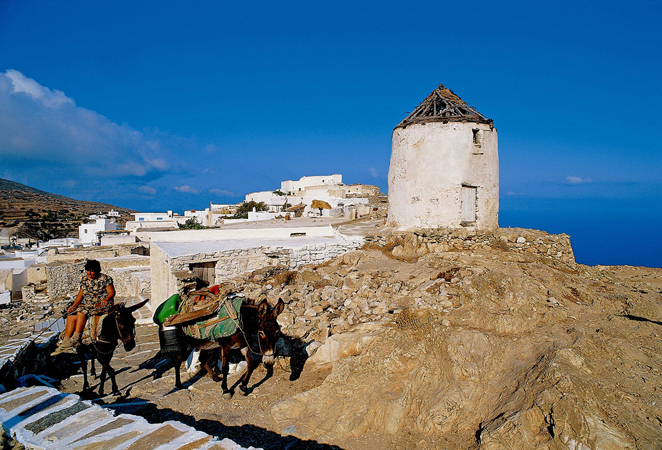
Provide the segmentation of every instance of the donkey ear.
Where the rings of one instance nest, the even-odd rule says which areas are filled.
[[[267,301],[265,300],[263,300],[258,306],[258,312],[259,316],[263,316],[267,314],[269,306]]]
[[[274,310],[274,316],[278,316],[284,309],[285,304],[282,299],[279,299],[278,303],[275,305]]]
[[[130,307],[126,308],[128,312],[132,313],[134,311],[140,308],[146,304],[149,300],[150,299],[147,299],[143,301]]]

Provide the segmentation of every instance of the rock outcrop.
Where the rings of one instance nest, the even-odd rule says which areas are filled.
[[[662,290],[662,269],[586,266],[575,264],[567,236],[544,236],[517,230],[511,234],[471,240],[471,250],[430,250],[415,257],[400,257],[389,239],[375,249],[353,252],[324,265],[293,272],[279,271],[256,273],[243,281],[249,298],[285,299],[288,309],[279,317],[284,333],[307,343],[313,356],[306,361],[306,370],[333,368],[321,385],[274,405],[271,412],[277,428],[295,424],[298,437],[353,448],[384,445],[388,448],[587,449],[659,448],[662,444],[662,411],[659,406],[660,368],[660,294]],[[421,243],[420,235],[412,234],[400,238]]]

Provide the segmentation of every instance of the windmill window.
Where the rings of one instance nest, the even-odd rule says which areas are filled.
[[[482,139],[483,141],[482,131],[479,129],[472,129],[473,153],[474,154],[481,155],[483,154],[482,147]]]
[[[474,129],[472,130],[473,136],[473,142],[474,146],[479,147],[481,147],[482,137],[481,133],[479,129]]]

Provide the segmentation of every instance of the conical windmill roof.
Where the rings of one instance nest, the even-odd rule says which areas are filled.
[[[407,116],[396,128],[404,128],[410,124],[430,122],[467,122],[484,123],[493,126],[493,121],[480,113],[474,108],[470,106],[450,90],[441,83],[414,111]]]

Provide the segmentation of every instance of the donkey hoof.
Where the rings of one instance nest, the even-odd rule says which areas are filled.
[[[239,388],[240,390],[243,394],[245,396],[249,395],[250,391],[247,386],[240,385]]]
[[[228,400],[232,398],[232,393],[230,391],[226,391],[222,394],[222,398]]]

